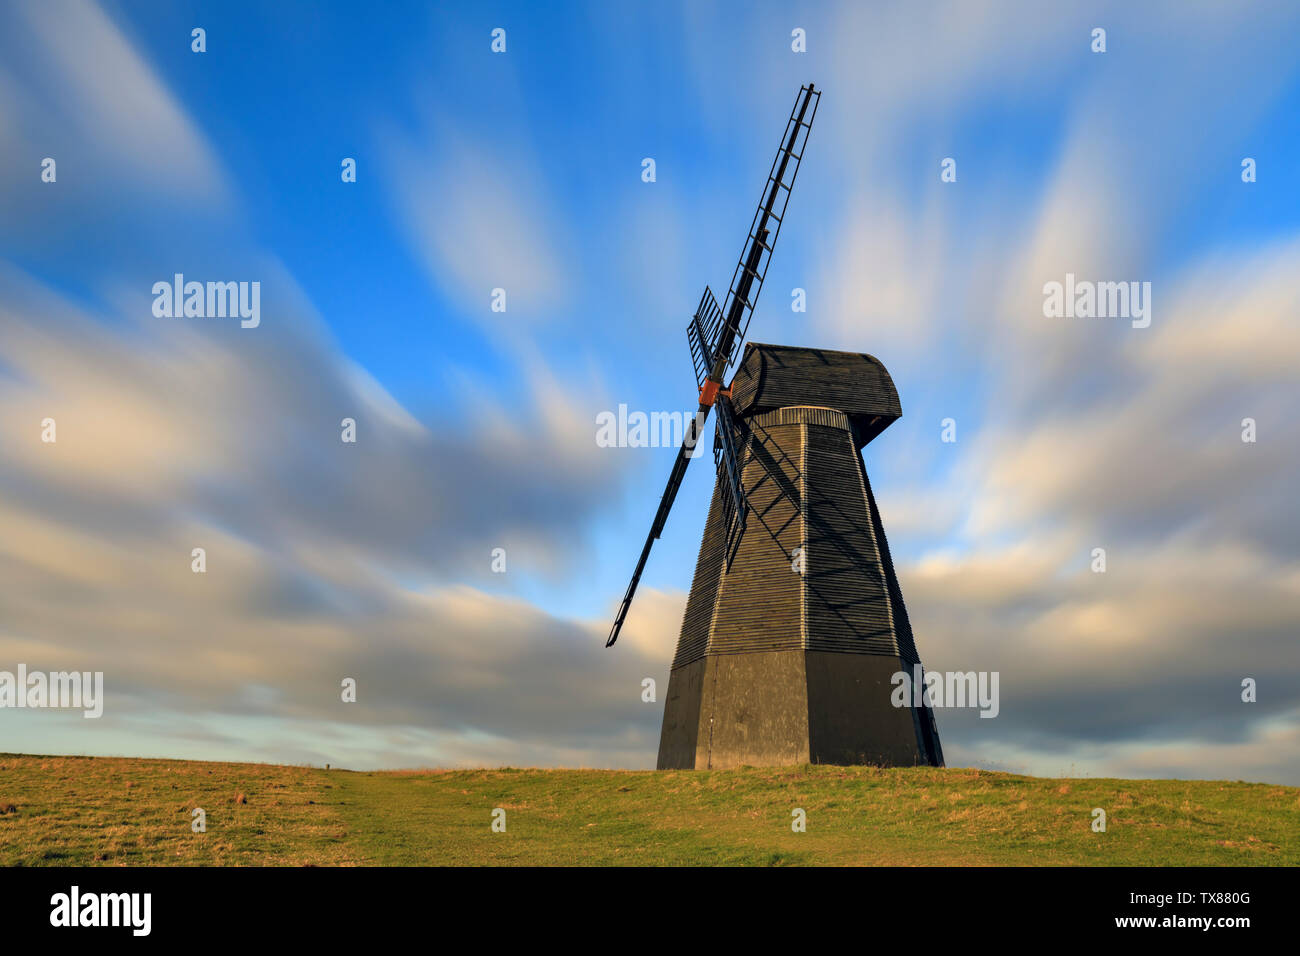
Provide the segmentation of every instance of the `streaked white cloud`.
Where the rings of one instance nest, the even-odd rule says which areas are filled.
[[[396,216],[409,232],[414,253],[435,285],[457,301],[467,316],[478,316],[482,325],[504,341],[512,328],[545,324],[548,314],[570,300],[572,279],[557,251],[567,221],[550,204],[526,149],[502,140],[481,140],[457,130],[447,122],[432,119],[414,135],[388,128],[382,137],[390,199]],[[507,312],[492,312],[492,292],[499,287],[507,292]]]
[[[11,69],[0,74],[0,102],[11,121],[0,125],[0,155],[6,164],[37,170],[38,161],[47,154],[60,162],[60,182],[79,193],[118,188],[125,182],[182,197],[189,203],[215,204],[230,201],[229,185],[209,142],[126,32],[90,0],[60,0],[51,3],[17,0],[0,13],[0,46]],[[29,152],[38,143],[40,155]]]

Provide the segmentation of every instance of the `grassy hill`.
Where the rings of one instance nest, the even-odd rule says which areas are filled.
[[[1033,778],[985,771],[819,767],[703,772],[641,772],[574,770],[489,770],[370,773],[285,766],[107,758],[0,755],[0,865],[60,865],[670,864],[809,865],[875,864],[1300,865],[1300,788],[1240,782]],[[191,812],[198,806],[207,812],[207,833],[191,833]],[[1107,833],[1091,832],[1094,807],[1107,811]],[[806,811],[807,832],[791,832],[792,809]],[[506,811],[506,833],[491,832],[493,808]]]

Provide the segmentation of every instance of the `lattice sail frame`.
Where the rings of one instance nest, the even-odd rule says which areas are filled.
[[[696,375],[697,387],[702,387],[709,375],[716,361],[715,351],[723,321],[722,313],[710,288],[706,286],[694,316],[687,329],[689,346]]]
[[[743,464],[738,455],[739,435],[729,398],[720,395],[716,403],[718,415],[713,448],[718,485],[721,496],[725,534],[725,558],[728,571],[746,524],[748,505],[743,483]]]
[[[780,146],[773,160],[760,202],[756,210],[737,264],[722,311],[723,316],[731,315],[733,303],[739,301],[742,306],[735,324],[735,336],[726,357],[728,368],[734,363],[745,338],[784,218],[789,200],[819,103],[821,92],[804,86],[797,95]],[[749,294],[744,296],[740,290],[741,278],[747,273],[751,279]],[[753,269],[746,261],[750,250],[756,247],[759,251],[758,261]],[[767,212],[768,196],[773,189],[777,198],[771,212]],[[809,100],[801,120],[799,106],[806,94]],[[767,229],[769,220],[776,220],[776,230]],[[782,164],[783,156],[793,161]],[[796,135],[791,138],[792,128]]]

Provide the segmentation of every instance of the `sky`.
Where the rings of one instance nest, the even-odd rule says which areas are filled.
[[[811,81],[825,93],[750,333],[755,341],[870,352],[892,372],[904,415],[864,452],[926,668],[1000,673],[1000,715],[943,709],[936,715],[947,764],[1048,775],[1247,779],[1300,785],[1300,516],[1294,492],[1300,445],[1300,57],[1300,11],[1291,3],[876,3],[220,4],[14,1],[0,6],[0,669],[103,671],[105,713],[0,709],[0,752],[113,754],[386,767],[528,765],[651,768],[669,670],[713,482],[707,456],[691,469],[616,648],[602,646],[672,463],[673,448],[598,447],[595,421],[602,410],[693,411],[697,399],[684,329],[705,284],[725,291],[797,89]],[[260,282],[260,321],[155,316],[153,286],[179,273],[196,280]],[[1151,320],[1045,317],[1043,286],[1066,277],[1151,283]],[[658,704],[642,701],[642,678],[657,680]],[[343,418],[356,421],[356,442],[340,441]]]

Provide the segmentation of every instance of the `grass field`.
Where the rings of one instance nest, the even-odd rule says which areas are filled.
[[[0,865],[423,865],[680,864],[763,865],[1058,865],[1300,865],[1300,788],[1238,782],[1035,778],[966,769],[813,767],[704,772],[638,772],[578,770],[488,770],[373,773],[268,765],[0,754]],[[206,811],[207,832],[191,832],[191,813],[198,806]],[[792,810],[806,811],[806,833],[791,832]],[[1107,831],[1092,832],[1092,809],[1106,810]],[[493,809],[505,810],[506,832],[491,831]]]

